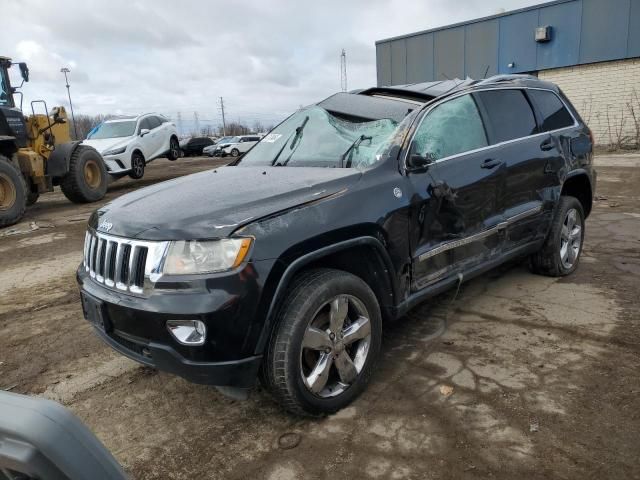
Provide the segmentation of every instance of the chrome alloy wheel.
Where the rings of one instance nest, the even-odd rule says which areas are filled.
[[[144,164],[144,159],[140,156],[137,155],[133,157],[132,162],[132,169],[134,174],[136,178],[139,178],[143,176],[144,172],[145,165]]]
[[[170,155],[175,159],[179,158],[180,156],[179,145],[178,141],[172,138],[170,141]]]
[[[303,338],[300,359],[300,367],[302,378],[307,389],[313,394],[322,398],[334,397],[342,393],[355,382],[366,362],[371,342],[371,325],[368,312],[360,300],[350,295],[339,295],[326,303],[318,310],[310,321]]]
[[[580,252],[582,237],[582,221],[580,216],[576,209],[572,208],[567,211],[563,224],[561,232],[560,253],[560,257],[562,264],[565,269],[571,269],[575,263]]]

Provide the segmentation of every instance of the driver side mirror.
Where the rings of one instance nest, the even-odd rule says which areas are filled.
[[[411,170],[424,170],[428,168],[435,161],[429,153],[422,155],[416,152],[417,148],[415,142],[412,142],[410,147],[409,154],[407,160],[407,167]]]
[[[143,137],[150,132],[150,130],[146,128],[142,128],[140,131],[140,137]]]
[[[25,62],[21,62],[18,64],[20,70],[21,76],[24,81],[27,82],[29,81],[29,70],[27,65]]]

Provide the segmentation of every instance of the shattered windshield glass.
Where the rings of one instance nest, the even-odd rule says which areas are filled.
[[[388,119],[357,123],[346,121],[332,115],[321,107],[313,106],[308,108],[298,111],[269,133],[245,155],[240,164],[248,166],[257,165],[320,167],[366,168],[380,160],[382,153],[388,145],[398,125],[395,121]]]

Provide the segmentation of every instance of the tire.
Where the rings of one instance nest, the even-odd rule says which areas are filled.
[[[181,157],[180,153],[180,149],[178,140],[174,137],[170,137],[169,151],[167,156],[167,160],[174,161]]]
[[[325,269],[317,269],[303,273],[294,280],[291,290],[278,310],[275,328],[270,340],[262,367],[261,378],[274,397],[286,410],[297,415],[318,416],[335,412],[351,403],[365,388],[373,371],[380,350],[382,324],[379,304],[370,287],[361,279],[344,271]],[[339,312],[346,312],[343,327],[339,328]],[[336,326],[331,326],[331,310],[335,311]],[[321,371],[328,371],[328,375],[314,375]],[[303,347],[303,339],[308,345],[314,343],[313,347]],[[363,338],[355,338],[354,331]],[[330,337],[326,329],[333,330]],[[337,305],[347,305],[346,309]],[[339,364],[344,366],[338,371]]]
[[[62,180],[60,184],[63,194],[71,201],[75,203],[88,203],[97,201],[103,198],[106,193],[108,182],[106,168],[103,160],[100,154],[93,148],[86,145],[78,145],[72,154],[70,159],[69,170]]]
[[[8,226],[16,223],[21,219],[24,214],[27,204],[28,189],[24,178],[21,172],[11,163],[7,157],[0,155],[0,227]]]
[[[128,174],[130,178],[135,179],[140,179],[144,176],[145,168],[145,160],[143,155],[137,151],[132,152],[131,165],[131,169]]]
[[[238,157],[240,153],[238,149],[234,148],[230,151],[232,157]]]
[[[530,257],[529,262],[531,271],[538,274],[555,277],[566,276],[573,272],[578,266],[584,240],[585,225],[583,208],[581,204],[574,196],[561,196],[554,215],[549,233],[542,248]],[[571,221],[570,217],[575,217],[575,223]]]

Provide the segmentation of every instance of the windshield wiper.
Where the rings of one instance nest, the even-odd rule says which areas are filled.
[[[366,140],[372,141],[372,136],[366,136],[363,134],[354,141],[350,146],[343,154],[340,159],[340,167],[343,168],[344,166],[344,161],[348,154],[349,158],[346,166],[348,169],[351,165],[351,160],[352,156],[350,154],[353,150],[357,149],[362,142]]]
[[[296,128],[294,136],[291,145],[290,149],[293,150],[296,144],[300,138],[302,134],[302,132],[306,125],[309,119],[309,116],[306,116],[301,125]],[[283,145],[273,160],[270,166],[285,166],[290,159],[293,152],[288,157],[283,163],[277,164],[278,159],[289,142],[288,139]]]

